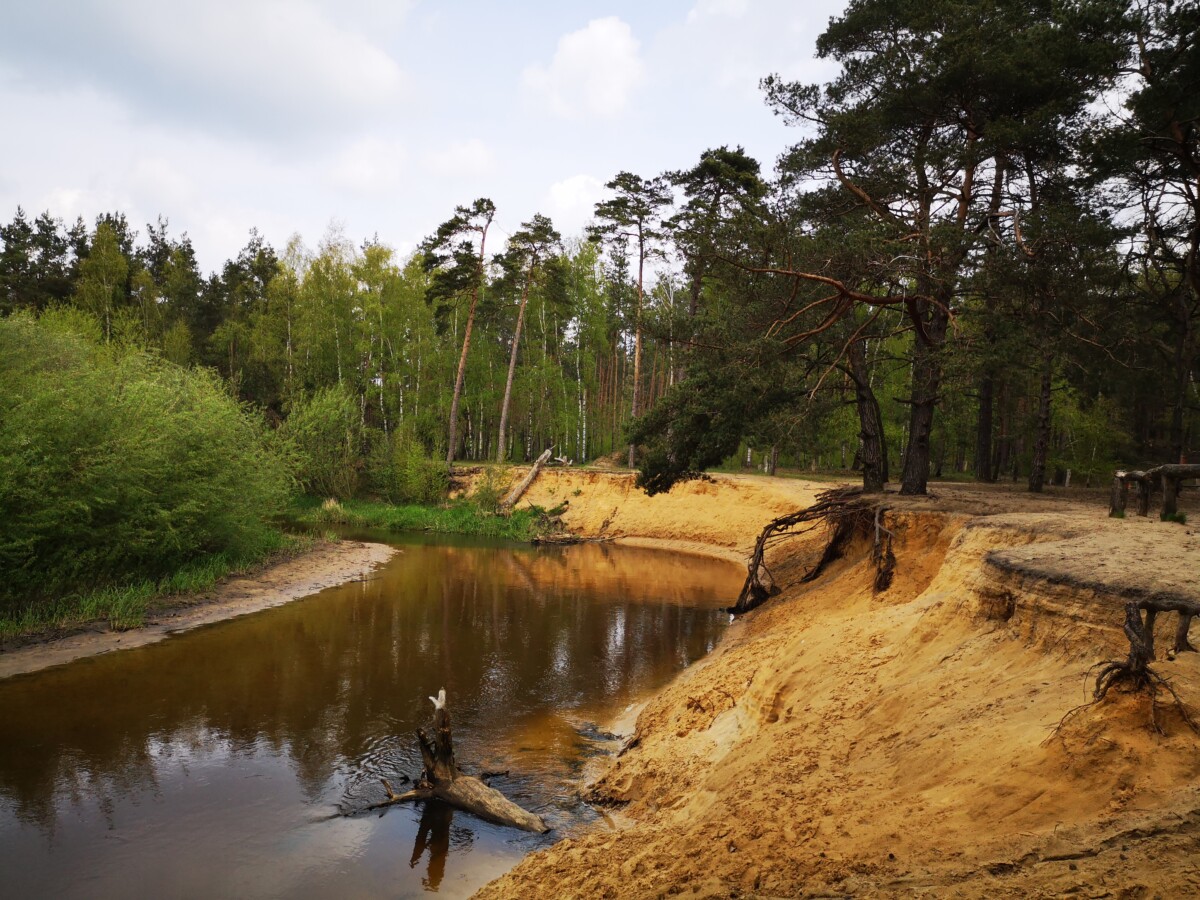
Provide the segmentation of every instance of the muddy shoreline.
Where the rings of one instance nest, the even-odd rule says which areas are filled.
[[[59,637],[53,637],[0,652],[0,679],[26,674],[101,654],[153,644],[177,633],[288,603],[330,587],[369,577],[370,571],[398,551],[382,544],[347,541],[320,546],[302,555],[271,564],[250,574],[226,579],[213,590],[194,596],[177,598],[166,608],[151,612],[144,626],[119,632],[99,625],[94,628]]]

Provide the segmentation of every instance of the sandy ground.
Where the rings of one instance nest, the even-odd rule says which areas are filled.
[[[1100,494],[1030,497],[1010,489],[936,486],[931,499],[888,498],[886,521],[897,533],[898,574],[890,590],[874,595],[864,545],[811,585],[795,586],[820,549],[819,534],[785,545],[771,562],[778,578],[794,586],[733,626],[719,649],[646,704],[625,749],[588,789],[594,801],[619,809],[618,826],[559,842],[479,892],[481,897],[834,896],[1168,897],[1200,895],[1200,740],[1170,707],[1156,712],[1162,735],[1150,727],[1152,709],[1146,697],[1117,696],[1074,714],[1057,734],[1054,727],[1086,698],[1088,668],[1128,650],[1120,629],[1124,597],[1162,591],[1200,600],[1200,540],[1194,527],[1133,518],[1109,521]],[[723,553],[749,543],[740,525],[749,497],[764,500],[754,515],[822,486],[749,478],[718,479],[712,496],[694,484],[679,498],[633,498],[610,515],[625,486],[601,486],[587,473],[556,473],[533,499],[540,504],[579,491],[566,520],[586,532],[651,537],[658,513],[672,518],[657,536],[685,544],[711,537]],[[1156,663],[1188,704],[1200,708],[1200,653]]]
[[[277,606],[339,584],[365,578],[374,566],[387,560],[395,551],[388,546],[372,543],[343,542],[323,545],[304,555],[277,563],[252,574],[223,581],[215,590],[200,595],[174,599],[169,608],[152,613],[144,627],[123,631],[103,629],[91,630],[10,650],[0,653],[0,678],[33,672],[82,658],[154,643],[174,634],[207,624]]]
[[[635,487],[633,474],[553,468],[544,470],[519,503],[551,509],[565,502],[568,506],[561,519],[571,533],[585,537],[611,539],[615,542],[711,555],[745,562],[761,529],[771,519],[811,504],[815,494],[831,485],[793,479],[715,474],[708,479],[682,483],[669,493],[650,497]],[[514,480],[526,469],[516,471]]]

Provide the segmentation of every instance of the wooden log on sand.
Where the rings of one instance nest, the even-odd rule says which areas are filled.
[[[1177,513],[1177,503],[1182,481],[1192,478],[1200,478],[1200,464],[1166,464],[1144,471],[1117,471],[1114,476],[1110,501],[1110,516],[1124,516],[1130,483],[1137,485],[1137,516],[1148,516],[1152,492],[1161,484],[1163,495],[1161,518],[1166,519],[1173,518]]]
[[[397,795],[388,782],[382,780],[389,798],[367,808],[375,809],[403,802],[437,799],[493,823],[536,833],[545,833],[550,830],[540,817],[522,808],[479,779],[465,774],[458,768],[455,761],[450,721],[444,688],[436,698],[429,698],[435,705],[434,732],[432,740],[419,728],[417,734],[425,768],[415,788]]]
[[[537,458],[527,476],[500,502],[500,511],[506,512],[514,507],[536,478],[542,468],[551,457],[552,448],[548,448]]]

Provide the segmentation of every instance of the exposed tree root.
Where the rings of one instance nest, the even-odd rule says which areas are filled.
[[[893,550],[893,532],[885,528],[882,523],[886,507],[876,507],[874,522],[874,542],[872,554],[872,560],[876,568],[876,573],[874,581],[874,591],[878,593],[887,590],[891,585],[896,564],[896,560]],[[880,539],[886,533],[886,542]]]
[[[1068,711],[1059,722],[1051,736],[1057,734],[1078,712],[1102,702],[1112,689],[1123,692],[1144,694],[1150,698],[1150,725],[1159,735],[1164,733],[1159,716],[1160,693],[1170,694],[1172,705],[1191,729],[1200,735],[1200,727],[1168,679],[1151,668],[1150,663],[1155,659],[1154,630],[1157,613],[1173,611],[1179,613],[1180,619],[1170,657],[1180,652],[1196,652],[1188,640],[1188,631],[1193,617],[1200,613],[1200,604],[1188,601],[1153,598],[1126,603],[1124,630],[1130,644],[1130,651],[1126,659],[1101,662],[1088,671],[1097,673],[1091,701]]]
[[[892,545],[893,533],[881,525],[886,507],[876,506],[865,498],[861,488],[835,488],[818,494],[816,503],[809,507],[777,518],[766,525],[757,539],[754,551],[748,564],[748,574],[737,601],[728,611],[736,615],[752,610],[780,591],[779,587],[764,560],[766,550],[782,541],[811,531],[821,525],[829,529],[829,538],[817,564],[803,576],[800,583],[808,583],[819,577],[830,564],[844,556],[847,547],[857,537],[865,537],[874,533],[872,560],[876,568],[875,591],[884,591],[890,586],[896,563]]]

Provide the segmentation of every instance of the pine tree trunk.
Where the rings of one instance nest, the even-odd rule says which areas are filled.
[[[633,386],[631,409],[631,421],[637,418],[640,411],[639,406],[642,347],[642,321],[643,283],[645,254],[644,239],[639,236],[639,268],[637,298],[635,313],[635,332]],[[636,464],[636,447],[631,443],[628,449],[628,466],[632,469]]]
[[[533,272],[534,263],[532,259],[525,283],[523,288],[510,358],[500,418],[497,462],[503,462],[507,452],[506,445],[506,435],[510,403],[519,346],[525,315],[528,296]]]
[[[1040,383],[1038,417],[1032,464],[1028,482],[1028,491],[1038,493],[1042,492],[1044,487],[1047,456],[1050,439],[1052,374],[1053,370],[1053,354],[1047,353],[1044,358],[1044,363]]]
[[[888,480],[888,468],[886,444],[884,438],[881,410],[870,384],[868,368],[866,364],[865,349],[861,341],[854,341],[848,349],[848,358],[855,387],[857,409],[860,422],[860,436],[862,443],[860,457],[863,467],[863,488],[866,493],[881,492]]]
[[[993,414],[995,385],[992,375],[988,374],[981,379],[979,390],[979,408],[977,424],[975,462],[975,481],[989,483],[996,481],[992,463]]]
[[[477,293],[472,298],[468,314],[452,400],[448,430],[448,441],[446,461],[448,465],[453,463],[457,448],[457,427],[460,403],[465,377],[465,371],[472,332],[477,300]]]
[[[926,494],[930,468],[930,443],[932,426],[942,374],[942,363],[939,355],[948,324],[948,316],[945,305],[932,306],[925,327],[927,341],[918,335],[915,342],[913,361],[908,444],[904,455],[901,488],[900,493],[906,495],[921,495]]]

